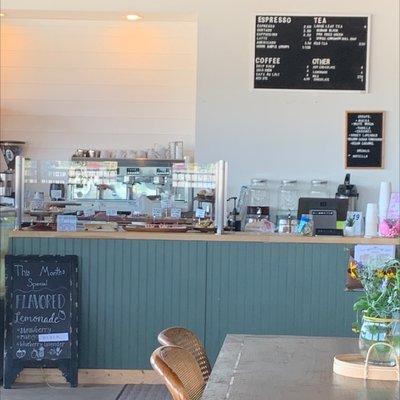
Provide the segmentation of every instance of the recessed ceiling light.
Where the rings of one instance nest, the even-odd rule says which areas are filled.
[[[142,19],[142,17],[136,14],[130,14],[126,16],[126,19],[130,21],[137,21],[141,19]]]
[[[6,15],[4,13],[0,13],[0,17],[4,17]]]

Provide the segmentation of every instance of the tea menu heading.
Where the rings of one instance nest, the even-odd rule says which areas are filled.
[[[365,91],[367,86],[368,17],[348,16],[316,16],[256,15],[255,40],[254,75],[253,87],[257,89],[283,89],[348,90]]]

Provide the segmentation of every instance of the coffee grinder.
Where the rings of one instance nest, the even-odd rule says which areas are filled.
[[[22,154],[22,146],[26,143],[21,141],[10,141],[6,140],[4,141],[0,141],[0,148],[4,157],[5,162],[7,166],[6,170],[0,173],[0,203],[13,204],[13,200],[15,189],[15,157]]]

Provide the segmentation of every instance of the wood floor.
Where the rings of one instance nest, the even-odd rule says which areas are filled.
[[[4,389],[0,387],[0,400],[94,400],[92,399],[100,400],[171,400],[165,385],[147,385],[143,384],[139,385],[80,385],[76,388],[71,388],[67,385],[54,385],[48,386],[44,384],[19,384],[10,389]]]
[[[172,400],[165,386],[163,385],[147,385],[143,384],[141,385],[126,385],[123,389],[119,395],[116,400]]]

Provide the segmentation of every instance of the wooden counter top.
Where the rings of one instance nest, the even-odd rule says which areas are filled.
[[[64,239],[68,238],[75,239],[112,239],[135,240],[165,240],[188,241],[232,242],[248,242],[271,243],[300,243],[323,244],[379,244],[400,245],[400,238],[375,238],[353,237],[325,236],[312,237],[274,234],[262,234],[246,233],[242,232],[238,233],[227,233],[222,235],[218,235],[201,233],[150,233],[118,231],[119,232],[90,232],[86,231],[68,232],[38,231],[10,231],[10,238],[60,238]]]

